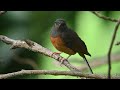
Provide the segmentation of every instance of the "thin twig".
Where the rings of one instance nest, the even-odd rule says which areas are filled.
[[[71,65],[67,60],[59,55],[55,54],[51,51],[49,49],[45,48],[42,46],[38,44],[37,43],[30,40],[27,40],[27,44],[25,41],[19,40],[14,40],[2,35],[0,35],[0,40],[7,44],[8,44],[12,45],[11,49],[20,48],[24,48],[30,50],[34,52],[39,52],[37,53],[43,54],[52,58],[53,58],[58,61],[61,62],[62,59],[63,61],[62,65],[63,64],[64,65],[69,69],[73,71],[77,71],[80,72],[80,70]],[[31,45],[28,44],[29,42],[30,44]]]
[[[76,76],[88,78],[101,79],[107,79],[107,77],[102,75],[101,77],[101,75],[91,74],[85,74],[78,72],[67,71],[63,71],[49,70],[23,70],[19,71],[6,74],[4,74],[0,75],[0,79],[6,79],[11,78],[16,76],[25,75],[63,75],[67,76],[65,75],[70,76]],[[120,77],[111,77],[114,79],[119,79]]]
[[[108,79],[112,78],[111,77],[111,55],[112,49],[116,36],[118,28],[119,28],[120,20],[119,20],[115,27],[114,31],[111,42],[108,53]]]
[[[96,16],[105,20],[108,20],[114,22],[118,22],[118,20],[110,17],[105,16],[96,11],[91,11],[92,13],[96,15]]]

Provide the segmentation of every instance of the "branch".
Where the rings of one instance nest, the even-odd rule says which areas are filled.
[[[11,78],[16,76],[25,75],[63,75],[67,76],[65,75],[70,76],[76,76],[79,77],[77,76],[89,78],[102,79],[107,79],[107,77],[106,76],[102,76],[93,74],[84,74],[79,72],[65,71],[61,71],[51,70],[53,71],[47,70],[22,70],[20,71],[11,73],[5,74],[0,75],[0,79],[4,79]],[[120,77],[113,77],[113,79],[119,79]]]
[[[14,55],[13,58],[14,61],[20,64],[25,64],[29,65],[33,67],[33,69],[39,69],[37,63],[36,65],[35,61],[29,58],[23,58],[17,55]]]
[[[111,77],[111,55],[112,49],[116,36],[117,31],[119,27],[120,21],[120,20],[119,20],[115,27],[114,31],[111,42],[108,53],[108,79],[112,78]]]
[[[34,52],[39,52],[37,53],[43,54],[56,60],[60,62],[62,61],[60,60],[63,60],[62,64],[64,65],[69,69],[73,71],[77,71],[80,72],[80,70],[79,70],[73,66],[64,58],[57,54],[55,54],[51,51],[48,49],[43,47],[35,42],[28,40],[24,41],[20,40],[14,40],[2,35],[0,35],[0,40],[7,44],[9,44],[13,46],[11,47],[12,49],[19,48],[24,48],[30,50]]]
[[[113,18],[107,17],[103,15],[96,11],[91,11],[92,13],[96,15],[96,16],[105,20],[108,20],[114,22],[118,22],[118,20]]]
[[[108,60],[106,56],[98,58],[97,58],[93,60],[90,60],[93,62],[90,62],[91,67],[93,67],[94,68],[108,63]],[[118,54],[113,54],[115,55],[111,55],[111,59],[113,59],[110,61],[115,62],[120,62],[120,55]],[[89,68],[85,65],[81,65],[83,66],[76,67],[80,70],[83,71]]]

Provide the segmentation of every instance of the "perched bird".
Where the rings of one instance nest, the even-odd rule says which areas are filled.
[[[85,56],[86,55],[91,56],[87,49],[87,48],[85,44],[78,35],[78,34],[69,28],[68,27],[64,19],[57,19],[54,23],[54,24],[51,31],[50,38],[52,43],[56,49],[62,52],[69,54],[68,58],[67,59],[72,55],[76,54],[77,53],[85,60],[92,74],[93,74],[93,72]]]

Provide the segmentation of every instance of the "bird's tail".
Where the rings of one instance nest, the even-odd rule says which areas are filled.
[[[85,56],[83,57],[85,58],[83,58],[87,64],[87,65],[89,68],[92,74],[93,74],[93,72]]]

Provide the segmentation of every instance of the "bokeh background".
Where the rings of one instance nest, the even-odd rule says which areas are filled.
[[[54,23],[55,19],[61,18],[66,20],[68,26],[78,33],[78,34],[81,38],[85,42],[92,57],[87,56],[88,62],[92,62],[98,58],[102,57],[107,58],[107,55],[108,51],[111,41],[112,36],[116,23],[101,19],[95,16],[95,15],[88,11],[8,11],[8,12],[0,16],[0,33],[1,35],[5,35],[13,39],[18,39],[22,40],[29,39],[34,41],[51,50],[54,52],[58,52],[53,46],[50,41],[50,34],[51,28]],[[0,42],[0,72],[1,74],[6,73],[18,71],[24,69],[28,70],[27,69],[54,70],[68,70],[66,67],[58,65],[60,64],[54,60],[53,59],[43,55],[24,49],[16,49],[12,50],[10,49],[10,45],[7,45],[2,42]],[[62,76],[42,75],[25,75],[23,76],[18,76],[13,78],[33,79],[35,78],[44,79],[73,79],[77,77],[67,76]],[[75,55],[74,55],[69,58],[69,62],[73,65],[77,67],[84,65],[87,66],[81,57],[77,54]],[[95,74],[107,74],[108,68],[107,64],[102,64],[104,65],[97,66],[92,68]],[[103,15],[115,18],[119,18],[120,12],[118,11],[104,11],[100,13],[104,14]],[[117,62],[112,62],[112,74],[115,75],[119,75],[120,73],[119,69],[120,65],[119,61]],[[114,54],[119,55],[120,51],[120,47],[114,45],[113,47],[112,54]],[[120,30],[118,30],[117,35],[115,42],[120,41]],[[66,58],[68,55],[63,53],[60,55]],[[82,72],[84,72],[89,73],[89,69],[87,69]]]

